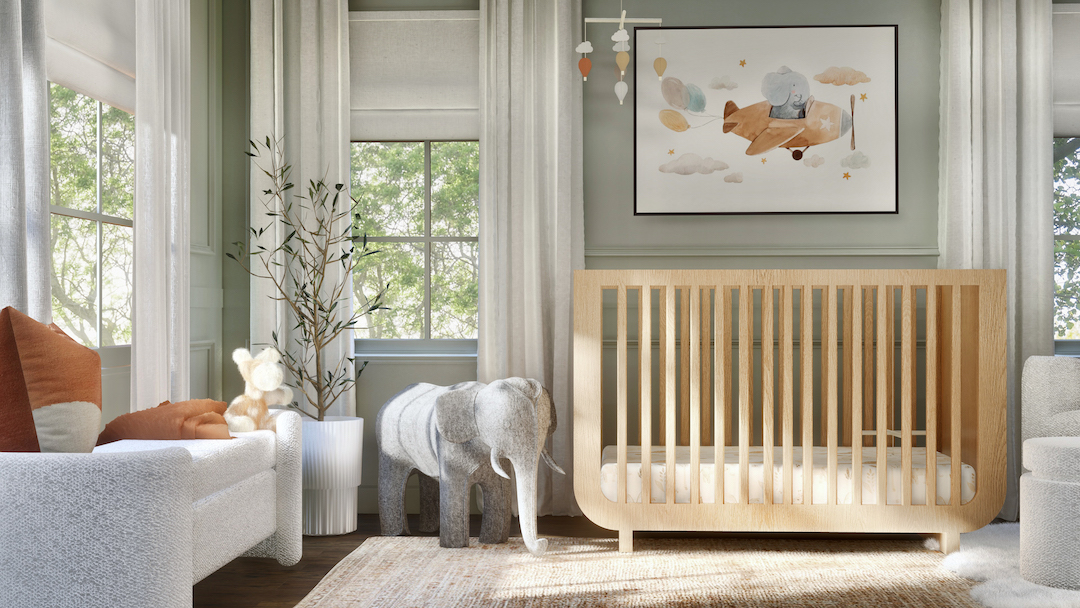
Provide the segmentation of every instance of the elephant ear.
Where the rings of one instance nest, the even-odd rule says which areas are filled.
[[[476,426],[474,404],[478,389],[460,389],[450,390],[438,397],[436,401],[436,420],[437,428],[441,436],[454,443],[466,443],[478,435],[478,430]]]

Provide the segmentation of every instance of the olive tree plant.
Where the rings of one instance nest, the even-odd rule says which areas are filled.
[[[367,258],[380,252],[369,247],[365,235],[358,247],[352,236],[352,219],[359,202],[350,198],[344,184],[327,185],[325,179],[309,180],[305,195],[289,193],[295,186],[290,180],[292,167],[285,162],[282,140],[267,137],[264,143],[250,142],[252,162],[269,178],[271,187],[263,191],[267,223],[260,227],[251,227],[249,237],[252,242],[279,226],[284,237],[271,247],[236,241],[237,254],[228,253],[249,275],[272,281],[276,291],[275,300],[287,303],[294,324],[286,337],[273,332],[272,336],[289,376],[288,384],[302,395],[314,412],[294,403],[289,406],[321,422],[332,404],[351,387],[366,366],[366,361],[353,375],[350,370],[355,360],[347,354],[328,362],[330,346],[345,332],[357,329],[357,322],[366,315],[386,308],[381,304],[388,284],[350,311],[342,303],[353,296],[349,287],[353,270]]]

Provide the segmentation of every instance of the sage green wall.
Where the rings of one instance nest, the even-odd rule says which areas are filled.
[[[585,219],[587,266],[598,268],[664,267],[935,267],[937,242],[937,176],[939,5],[938,0],[798,2],[787,0],[762,0],[737,4],[695,0],[677,2],[623,0],[630,17],[662,17],[665,25],[900,24],[900,214],[890,215],[634,217],[632,213],[633,104],[618,105],[604,77],[614,71],[613,53],[600,51],[592,55],[595,76],[584,87],[584,157]],[[248,2],[224,2],[221,17],[221,247],[228,252],[232,242],[245,238],[246,227],[248,111]],[[360,492],[360,512],[376,513],[377,453],[374,436],[375,415],[383,402],[409,383],[425,381],[443,385],[476,378],[474,360],[431,358],[384,358],[373,360],[357,384],[357,413],[365,419],[363,483]],[[228,355],[233,348],[246,345],[248,333],[248,280],[231,259],[223,259],[221,271],[224,299],[222,330],[222,397],[227,400],[244,390]],[[349,10],[414,10],[479,9],[477,0],[350,0]],[[618,1],[583,0],[585,16],[617,17]],[[589,37],[600,50],[614,26],[591,26]]]
[[[221,166],[222,170],[221,247],[226,252],[236,251],[233,243],[246,240],[248,221],[248,158],[245,154],[249,145],[249,2],[232,0],[223,2],[221,16]],[[248,277],[234,260],[223,257],[221,264],[222,285],[224,294],[222,313],[222,398],[227,401],[244,392],[244,384],[231,358],[233,349],[248,346],[249,332],[249,286]]]
[[[586,264],[591,268],[911,267],[935,267],[937,260],[937,187],[939,0],[836,0],[822,3],[791,0],[758,0],[742,2],[623,0],[628,17],[663,18],[663,26],[899,24],[899,94],[900,194],[898,215],[807,215],[640,217],[633,216],[633,103],[618,104],[612,89],[615,65],[609,41],[616,25],[589,25],[588,36],[594,45],[592,76],[584,86],[584,197]],[[585,17],[618,17],[618,0],[584,0],[583,10]],[[633,92],[632,72],[627,73],[628,83]]]

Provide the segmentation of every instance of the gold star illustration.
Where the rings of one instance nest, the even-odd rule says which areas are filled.
[[[741,67],[745,67],[746,65],[746,60],[744,59],[742,60],[740,60],[739,64]]]
[[[846,180],[849,180],[851,177],[850,173],[846,172],[845,172],[842,177]]]
[[[674,149],[669,149],[668,152],[669,155],[674,155],[675,152]]]
[[[764,156],[761,160],[762,164],[765,164],[767,162],[767,158],[764,158]]]
[[[860,100],[862,101],[866,101],[867,99],[867,95],[866,93],[862,93],[861,95],[860,93]]]

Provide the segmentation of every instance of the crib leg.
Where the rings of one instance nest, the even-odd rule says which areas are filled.
[[[619,534],[619,552],[633,552],[633,529],[620,529]]]
[[[942,532],[934,535],[938,541],[941,552],[946,555],[959,550],[960,542],[960,534],[957,532]]]

